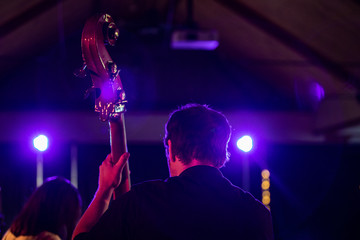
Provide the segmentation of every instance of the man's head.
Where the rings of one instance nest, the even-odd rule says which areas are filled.
[[[227,150],[231,132],[230,126],[224,115],[204,105],[194,104],[187,104],[172,113],[166,125],[164,143],[167,153],[169,156],[169,139],[171,146],[171,156],[167,159],[173,159],[178,158],[183,165],[190,165],[194,160],[205,165],[211,165],[218,168],[222,167],[229,157],[229,154]]]

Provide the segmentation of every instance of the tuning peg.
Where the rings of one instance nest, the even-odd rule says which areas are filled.
[[[116,78],[120,71],[117,66],[116,63],[115,63],[111,61],[110,60],[107,64],[107,69],[109,74],[112,81],[114,81],[115,77]]]
[[[105,43],[111,46],[115,46],[115,44],[117,40],[119,37],[119,30],[114,22],[111,22],[107,24],[104,24],[103,29],[104,39]]]
[[[87,75],[87,65],[84,63],[82,67],[78,69],[76,69],[73,73],[76,77],[83,78],[85,78]]]

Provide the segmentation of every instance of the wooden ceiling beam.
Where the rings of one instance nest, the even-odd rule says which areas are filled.
[[[357,76],[346,70],[339,64],[329,59],[313,48],[302,41],[296,36],[287,31],[269,19],[265,17],[260,13],[244,4],[239,1],[233,0],[215,0],[220,4],[226,8],[230,10],[239,16],[245,19],[258,28],[265,32],[307,59],[312,63],[317,66],[324,69],[330,73],[336,76],[338,80],[350,84],[357,89],[360,90],[360,80]]]

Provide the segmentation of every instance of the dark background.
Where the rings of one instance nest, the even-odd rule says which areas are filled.
[[[44,153],[45,177],[60,175],[70,179],[70,147],[74,144],[78,147],[79,187],[85,207],[89,204],[97,186],[98,167],[109,151],[107,129],[95,123],[97,116],[89,117],[93,111],[94,96],[84,99],[85,92],[91,85],[91,78],[77,78],[72,73],[83,64],[80,45],[82,29],[87,19],[97,13],[110,13],[120,30],[120,36],[116,46],[108,49],[110,54],[121,70],[120,74],[128,99],[126,118],[137,121],[128,123],[128,147],[131,154],[130,164],[133,184],[150,179],[166,178],[168,174],[162,142],[164,117],[180,105],[192,102],[207,104],[227,115],[234,127],[233,137],[230,142],[231,160],[221,171],[236,185],[242,186],[242,164],[245,156],[235,148],[236,138],[248,131],[256,133],[254,151],[247,157],[250,161],[251,193],[261,200],[261,169],[268,168],[271,174],[271,209],[276,239],[360,239],[358,228],[360,224],[360,147],[360,109],[359,105],[360,69],[360,6],[358,0],[301,0],[297,1],[211,0],[121,0],[32,0],[3,0],[0,4],[0,177],[1,197],[0,212],[4,215],[6,225],[10,224],[36,185],[36,154],[30,143],[31,134],[42,129],[35,122],[40,119],[42,124],[52,128],[59,135],[52,138],[49,151]],[[175,50],[170,47],[172,33],[178,29],[217,30],[219,34],[219,47],[213,51],[189,50]]]

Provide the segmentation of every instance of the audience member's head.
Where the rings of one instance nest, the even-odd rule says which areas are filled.
[[[71,239],[71,236],[77,222],[81,214],[81,199],[77,189],[66,179],[59,177],[50,177],[39,187],[38,187],[30,197],[23,208],[10,227],[10,230],[15,236],[26,235],[36,236],[43,232],[49,232],[57,235],[62,239]]]

